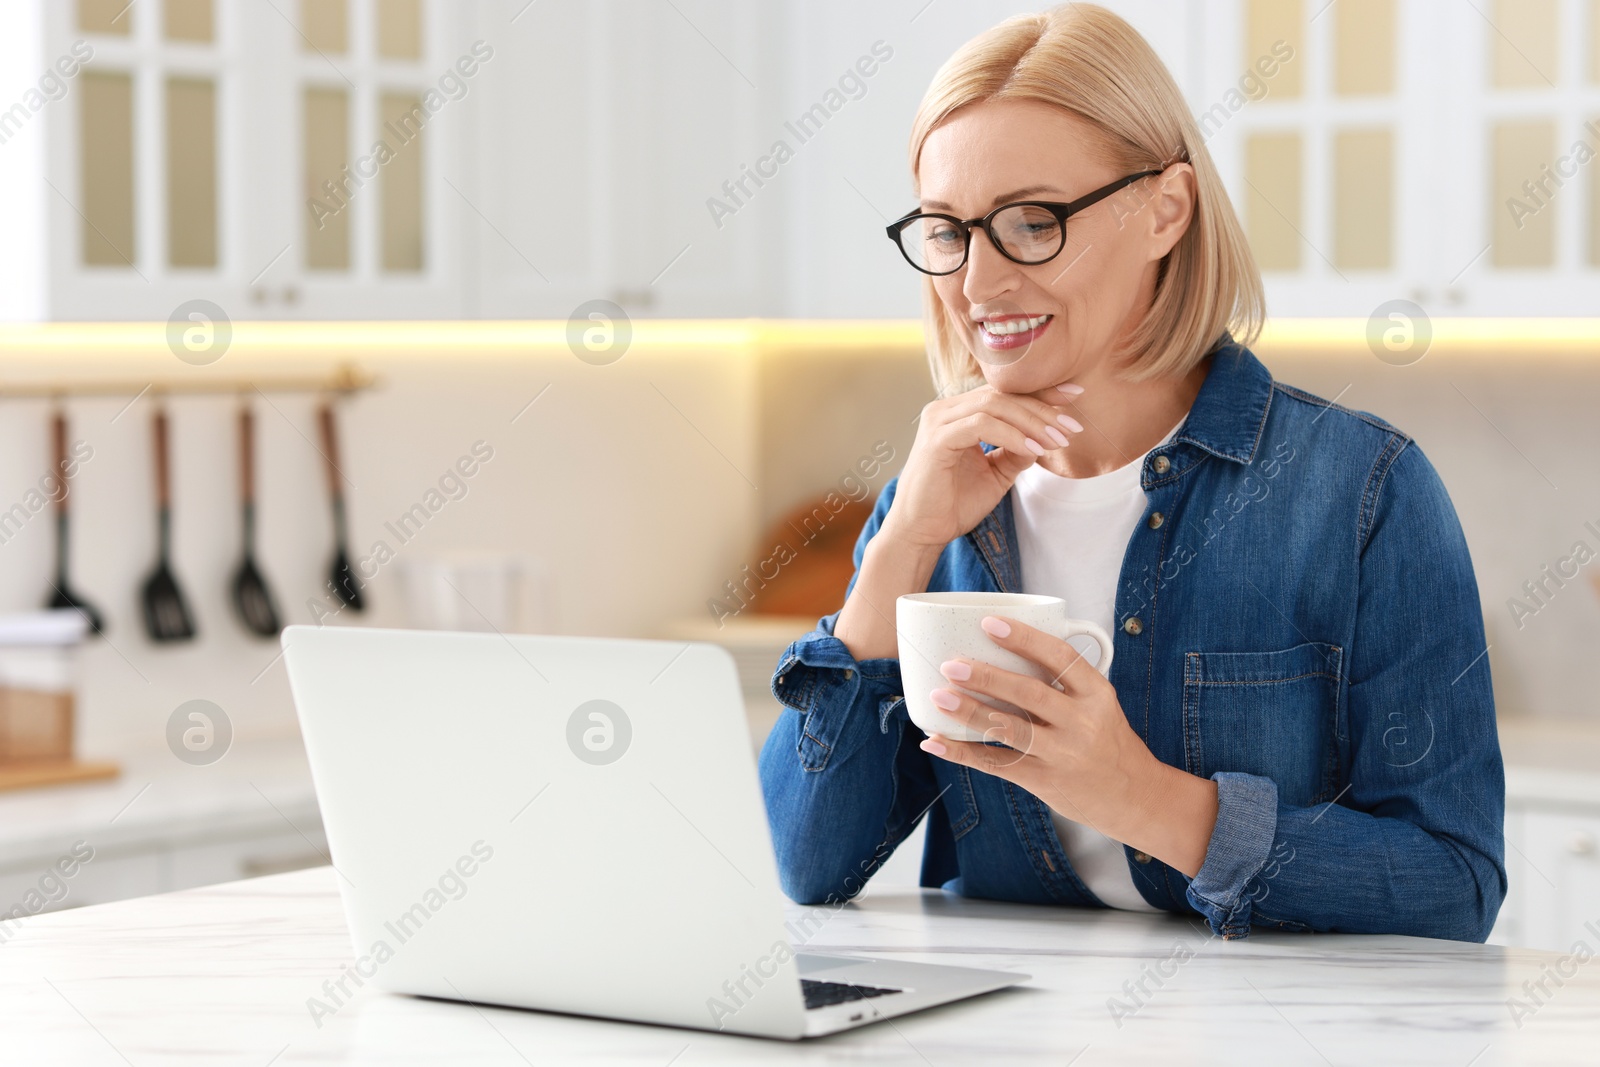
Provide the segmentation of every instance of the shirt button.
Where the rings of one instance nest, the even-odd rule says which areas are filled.
[[[1141,851],[1134,851],[1133,858],[1138,864],[1148,864],[1151,859],[1150,855]]]
[[[1171,467],[1171,463],[1167,456],[1156,456],[1153,462],[1153,468],[1156,473],[1161,474],[1167,473]]]
[[[853,673],[854,673],[852,669],[846,669],[843,676],[847,680],[853,679]]]
[[[1123,627],[1126,634],[1136,636],[1142,633],[1143,628],[1141,620],[1136,617],[1130,617],[1124,622]]]
[[[1164,515],[1160,512],[1155,512],[1149,517],[1148,524],[1149,528],[1154,529],[1160,528],[1164,522]]]

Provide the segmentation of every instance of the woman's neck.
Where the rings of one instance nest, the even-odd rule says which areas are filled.
[[[1072,434],[1070,447],[1041,456],[1039,465],[1062,477],[1083,478],[1104,474],[1137,460],[1155,446],[1189,411],[1211,365],[1209,356],[1187,374],[1134,383],[1110,376],[1081,379],[1086,391],[1065,409],[1085,427],[1082,433]]]

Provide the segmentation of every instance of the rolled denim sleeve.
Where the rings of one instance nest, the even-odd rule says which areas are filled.
[[[775,697],[797,716],[799,731],[793,751],[804,771],[823,771],[854,718],[866,717],[882,733],[888,733],[888,721],[877,713],[880,705],[901,699],[898,659],[856,660],[845,645],[831,634],[831,624],[836,616],[829,616],[811,633],[791,644],[784,652],[770,684]]]
[[[1243,773],[1221,772],[1211,776],[1218,790],[1218,814],[1203,865],[1188,887],[1187,900],[1206,918],[1213,933],[1226,939],[1247,938],[1251,921],[1252,902],[1251,883],[1260,875],[1271,857],[1277,826],[1278,789],[1270,778]]]

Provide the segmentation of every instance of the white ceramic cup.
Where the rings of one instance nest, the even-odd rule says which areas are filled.
[[[954,720],[932,702],[930,694],[934,688],[953,689],[1006,712],[1017,714],[1021,710],[1006,702],[966,690],[950,682],[940,672],[940,664],[957,657],[981,662],[1052,683],[1051,672],[997,645],[979,624],[988,615],[1015,620],[1063,639],[1081,636],[1091,637],[1100,649],[1095,669],[1108,676],[1113,654],[1112,641],[1103,628],[1090,621],[1069,619],[1063,599],[1044,595],[989,592],[943,592],[903,595],[897,599],[896,625],[904,701],[911,721],[927,734],[937,733],[954,741],[982,742],[987,737]]]

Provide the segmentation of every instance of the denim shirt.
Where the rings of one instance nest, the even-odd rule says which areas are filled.
[[[1249,928],[1390,933],[1482,942],[1490,932],[1507,887],[1503,853],[1504,786],[1480,603],[1469,553],[1452,504],[1434,468],[1407,435],[1368,413],[1349,410],[1281,383],[1246,349],[1228,340],[1211,355],[1206,378],[1180,431],[1142,461],[1148,506],[1125,551],[1116,598],[1112,683],[1129,723],[1159,760],[1216,783],[1220,808],[1202,867],[1193,879],[1138,851],[1124,849],[1134,882],[1148,903],[1174,912],[1199,912],[1223,938],[1248,937]],[[1040,904],[1103,906],[1073,870],[1042,800],[1006,780],[930,756],[906,714],[897,659],[857,660],[833,634],[836,612],[784,651],[771,685],[785,709],[761,750],[760,772],[784,890],[799,903],[851,898],[924,816],[928,821],[920,884],[968,896]],[[1009,495],[971,531],[943,549],[928,590],[1019,591],[1021,570]],[[856,568],[894,500],[894,481],[886,485],[855,547]]]

